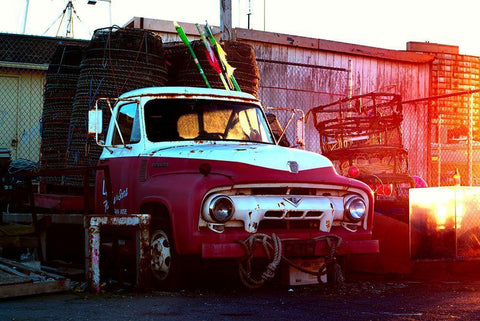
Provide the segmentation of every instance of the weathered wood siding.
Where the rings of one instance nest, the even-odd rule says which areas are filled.
[[[400,94],[404,100],[430,96],[430,63],[424,61],[416,62],[362,56],[357,54],[341,53],[312,48],[299,48],[292,45],[264,43],[250,40],[246,40],[254,47],[260,70],[260,84],[259,97],[266,106],[271,106],[287,108],[301,108],[306,115],[310,109],[316,106],[329,103],[348,96],[349,92],[356,95],[372,92],[386,92]],[[409,169],[411,174],[427,177],[428,111],[428,106],[424,104],[403,104],[404,119],[402,126],[402,131],[404,146],[409,152]],[[320,153],[319,138],[310,117],[307,122],[306,129],[306,149]],[[292,139],[293,132],[289,132],[289,138]],[[263,61],[275,61],[276,63]]]
[[[430,96],[431,56],[405,51],[397,51],[338,42],[236,28],[235,33],[238,41],[249,43],[254,47],[260,74],[259,98],[265,106],[301,109],[307,116],[310,109],[319,105],[326,104],[347,96],[351,93],[355,95],[371,92],[385,92],[401,94],[404,100]],[[428,117],[427,104],[405,104],[402,128],[404,146],[409,152],[409,168],[411,174],[427,177],[427,135]],[[134,20],[128,26],[146,28],[159,31],[165,42],[179,40],[169,22],[144,19]],[[320,152],[318,133],[313,126],[312,117],[309,117],[306,128],[306,149],[316,152]],[[181,23],[190,39],[196,38],[197,34],[192,24]],[[294,139],[294,129],[290,129],[287,133],[290,141]],[[288,115],[283,115],[281,121],[288,119]]]

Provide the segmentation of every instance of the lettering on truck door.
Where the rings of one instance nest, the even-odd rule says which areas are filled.
[[[139,110],[137,102],[127,102],[119,107],[116,119],[118,126],[113,128],[113,132],[111,136],[111,145],[116,146],[112,150],[109,160],[112,185],[112,190],[114,209],[114,213],[122,215],[133,213],[132,207],[134,206],[132,193],[134,189],[132,185],[136,180],[138,165],[138,149],[141,142],[139,115]],[[109,204],[106,204],[107,209]]]

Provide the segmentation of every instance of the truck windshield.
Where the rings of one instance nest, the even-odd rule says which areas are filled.
[[[188,140],[225,140],[267,143],[275,143],[260,107],[246,104],[227,101],[213,100],[175,99],[156,99],[145,103],[145,120],[147,139],[153,142]]]

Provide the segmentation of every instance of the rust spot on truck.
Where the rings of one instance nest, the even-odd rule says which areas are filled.
[[[214,99],[218,99],[226,101],[230,101],[250,103],[254,103],[258,104],[258,100],[247,97],[242,97],[236,96],[234,97],[226,95],[221,95],[213,93],[191,93],[185,92],[187,93],[157,93],[159,94],[154,93],[150,93],[140,94],[136,93],[131,97],[136,97],[140,98],[145,97],[153,99],[192,99],[205,98],[205,97]],[[128,99],[128,97],[124,97],[121,99]]]

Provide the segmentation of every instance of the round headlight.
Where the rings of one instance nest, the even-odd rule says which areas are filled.
[[[366,212],[366,205],[364,201],[359,197],[352,197],[346,202],[345,207],[345,212],[346,214],[348,219],[353,222],[359,222],[364,216]]]
[[[225,196],[215,196],[211,201],[209,207],[209,213],[211,218],[219,223],[223,223],[229,220],[233,216],[234,212],[234,207],[233,203],[229,197]]]

